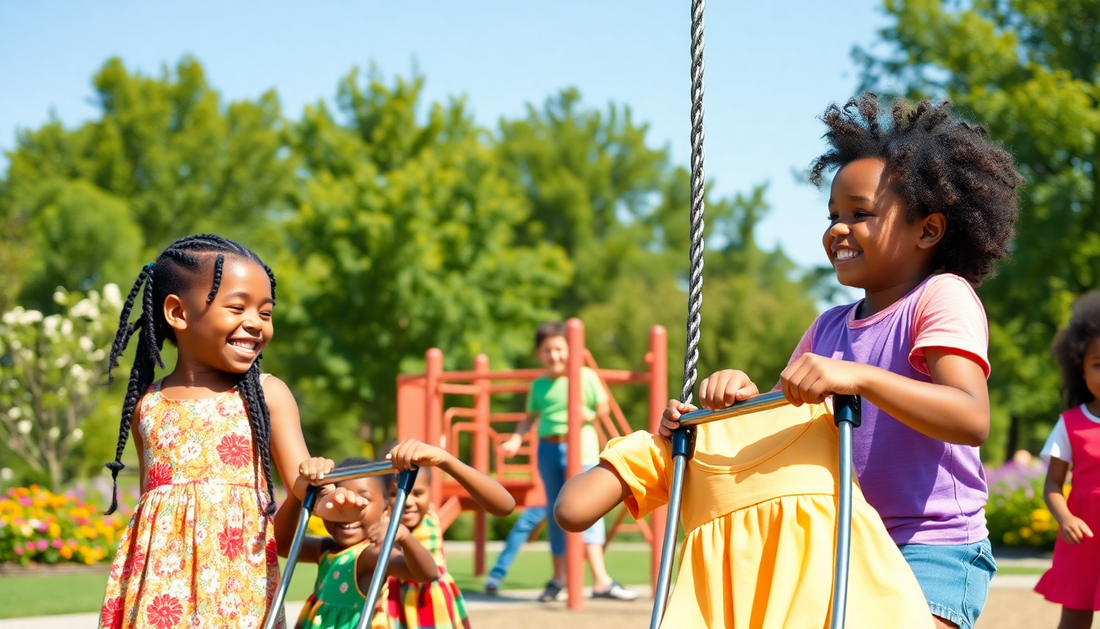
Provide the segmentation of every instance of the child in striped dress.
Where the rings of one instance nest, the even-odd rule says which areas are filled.
[[[430,483],[432,467],[439,467],[462,485],[476,502],[494,515],[503,516],[512,512],[515,500],[500,484],[463,463],[444,450],[416,441],[410,440],[398,444],[387,456],[398,470],[408,469],[413,464],[422,468],[405,503],[401,523],[410,530],[413,537],[430,552],[439,570],[439,578],[426,582],[417,582],[394,577],[388,578],[386,600],[383,607],[391,629],[469,629],[470,625],[463,598],[451,575],[447,572],[443,546],[443,529],[438,517],[430,505]]]

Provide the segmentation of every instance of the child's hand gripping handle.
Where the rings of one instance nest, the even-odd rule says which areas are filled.
[[[322,487],[318,486],[309,486],[306,491],[291,548],[289,552],[283,575],[278,589],[270,606],[265,620],[264,629],[274,629],[286,595],[289,587],[311,514]]]
[[[397,491],[393,505],[393,513],[390,518],[386,534],[380,549],[378,558],[357,627],[357,629],[366,629],[370,626],[376,602],[382,586],[387,577],[387,568],[390,556],[401,522],[400,512],[415,483],[419,467],[413,466],[399,473],[397,484]]]

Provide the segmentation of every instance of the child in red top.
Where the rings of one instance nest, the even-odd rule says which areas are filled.
[[[1044,489],[1045,501],[1059,525],[1059,535],[1055,545],[1052,568],[1043,575],[1035,589],[1047,599],[1063,606],[1059,629],[1091,628],[1093,612],[1100,609],[1100,541],[1094,537],[1093,530],[1100,530],[1100,293],[1095,292],[1082,297],[1075,303],[1069,325],[1055,339],[1053,351],[1063,371],[1063,396],[1068,410],[1062,414],[1041,454],[1050,463]],[[1067,472],[1073,466],[1073,486],[1068,501],[1062,492]]]

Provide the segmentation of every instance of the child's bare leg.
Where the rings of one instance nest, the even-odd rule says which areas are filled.
[[[1059,624],[1057,629],[1088,629],[1092,626],[1093,614],[1093,610],[1080,610],[1063,607]]]
[[[587,559],[593,576],[593,587],[595,592],[601,592],[606,590],[611,587],[611,578],[607,572],[604,560],[604,550],[602,545],[598,544],[588,544],[585,546]]]
[[[958,625],[953,622],[938,616],[933,616],[934,621],[936,629],[958,629],[960,625]]]

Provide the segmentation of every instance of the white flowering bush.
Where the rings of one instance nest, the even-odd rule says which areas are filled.
[[[62,313],[45,316],[39,311],[16,307],[0,316],[0,433],[10,449],[32,469],[49,477],[54,491],[58,491],[65,479],[67,458],[81,443],[84,437],[82,425],[97,403],[105,373],[108,354],[117,328],[122,299],[117,285],[107,284],[100,293],[94,290],[84,295],[59,289],[53,297],[62,308]]]

